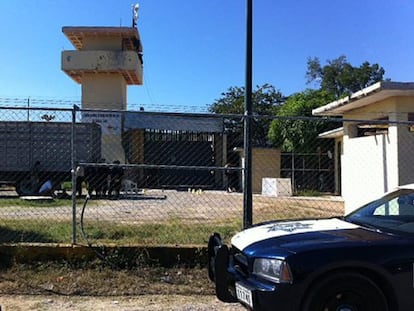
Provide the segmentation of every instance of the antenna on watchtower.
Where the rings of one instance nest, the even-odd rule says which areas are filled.
[[[138,3],[134,5],[132,5],[132,16],[133,14],[132,23],[132,27],[136,27],[137,26],[138,16],[139,5]]]

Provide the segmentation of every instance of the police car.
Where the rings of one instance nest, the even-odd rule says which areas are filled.
[[[217,232],[210,237],[208,248],[210,279],[215,282],[216,294],[219,299],[225,302],[240,302],[250,310],[296,311],[414,311],[414,184],[399,187],[395,190],[343,217],[326,219],[289,221],[277,221],[259,224],[238,233],[231,240],[231,246],[225,245]]]

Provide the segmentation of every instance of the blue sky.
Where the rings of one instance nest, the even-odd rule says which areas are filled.
[[[305,83],[306,64],[308,57],[318,57],[323,63],[344,54],[352,65],[359,66],[362,62],[379,63],[386,71],[385,77],[397,81],[414,81],[414,28],[412,21],[414,14],[414,0],[314,0],[277,1],[273,0],[253,0],[254,9],[253,52],[253,85],[271,83],[286,96],[313,86]],[[245,78],[245,1],[237,0],[141,0],[138,25],[144,48],[144,85],[128,87],[128,103],[131,110],[143,105],[148,110],[155,106],[157,110],[187,110],[203,109],[214,102],[231,86],[243,86]],[[61,51],[74,49],[61,30],[63,26],[131,26],[131,0],[19,0],[1,0],[0,5],[0,35],[2,39],[0,54],[0,98],[27,98],[52,100],[79,101],[82,89],[60,70]]]

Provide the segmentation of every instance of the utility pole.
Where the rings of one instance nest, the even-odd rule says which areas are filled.
[[[246,0],[246,60],[245,83],[245,101],[244,124],[244,157],[245,161],[244,166],[244,183],[243,192],[244,196],[243,215],[243,227],[248,229],[252,224],[252,154],[251,137],[252,97],[252,16],[253,6],[252,4],[253,0]]]

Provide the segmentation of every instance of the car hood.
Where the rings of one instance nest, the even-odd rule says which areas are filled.
[[[384,235],[361,227],[355,224],[347,222],[337,218],[330,219],[307,220],[293,221],[283,221],[268,223],[247,229],[235,235],[231,241],[232,245],[240,250],[244,251],[252,246],[256,250],[250,249],[250,251],[258,252],[260,248],[272,248],[276,247],[295,252],[300,250],[318,247],[324,247],[332,243],[360,242],[370,240],[377,240],[386,238]]]

